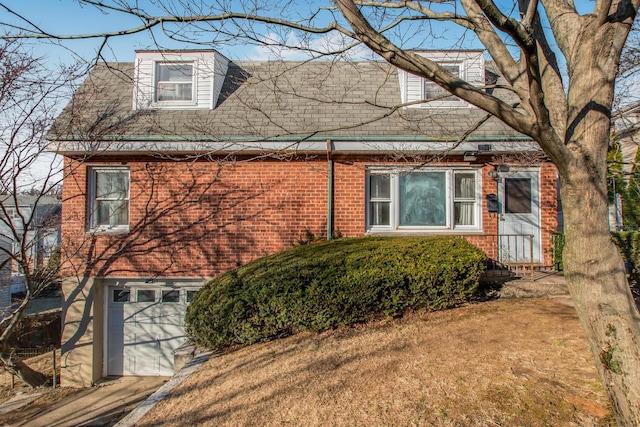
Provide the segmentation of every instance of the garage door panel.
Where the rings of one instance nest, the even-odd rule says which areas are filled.
[[[110,297],[108,312],[108,329],[107,370],[109,375],[173,375],[173,351],[187,340],[184,325],[184,315],[188,304],[182,303],[186,296],[176,288],[169,293],[166,288],[154,288],[155,293],[150,292],[152,288],[145,288],[146,292],[138,294],[136,289],[131,290],[131,301],[125,302],[114,302]],[[142,294],[146,299],[152,294],[156,296],[154,301],[137,302],[137,298]]]

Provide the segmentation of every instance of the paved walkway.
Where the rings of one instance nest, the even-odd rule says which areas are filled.
[[[515,277],[506,275],[502,276],[498,275],[484,276],[480,281],[489,285],[490,291],[496,292],[498,297],[505,298],[551,297],[569,295],[565,279],[562,272],[540,270],[542,271],[534,270],[533,281],[529,272],[523,272],[522,276]]]
[[[43,427],[48,426],[54,427],[73,426],[111,426],[128,413],[164,384],[169,379],[166,377],[121,377],[113,379],[107,379],[96,386],[64,399],[45,412],[37,414],[13,426]]]

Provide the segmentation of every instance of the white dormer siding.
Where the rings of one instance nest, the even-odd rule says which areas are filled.
[[[135,60],[133,106],[134,110],[150,108],[155,109],[212,109],[216,106],[227,71],[229,60],[215,51],[137,51]]]
[[[407,108],[467,108],[473,106],[453,96],[442,98],[445,93],[443,89],[428,80],[399,69],[398,74],[399,78],[400,90],[403,103],[423,102],[407,106]],[[438,63],[467,82],[475,86],[484,86],[484,77],[485,71],[483,51],[425,51],[416,53]],[[438,100],[427,102],[431,98],[438,98]]]

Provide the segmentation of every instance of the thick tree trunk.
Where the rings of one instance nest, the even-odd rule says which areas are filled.
[[[6,343],[1,346],[0,355],[0,360],[4,364],[3,368],[9,372],[19,377],[24,383],[33,388],[48,384],[49,378],[45,375],[34,370],[13,355],[9,346]]]
[[[606,184],[596,177],[594,171],[583,168],[570,170],[571,182],[562,186],[562,197],[565,216],[565,230],[566,242],[564,257],[565,274],[571,295],[594,357],[603,385],[611,399],[616,417],[621,426],[640,426],[640,315],[628,285],[623,261],[613,243],[608,225],[607,198]]]

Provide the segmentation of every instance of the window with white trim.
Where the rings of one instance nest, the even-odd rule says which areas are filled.
[[[191,62],[156,62],[156,102],[177,102],[194,101],[194,95],[193,90],[194,86],[193,80],[194,76],[194,64]]]
[[[369,232],[384,231],[416,231],[481,230],[480,216],[481,194],[479,169],[463,168],[458,169],[433,167],[411,170],[369,169],[367,176],[367,228]]]
[[[129,227],[129,169],[126,167],[93,167],[89,169],[89,186],[88,190],[89,198],[89,203],[88,222],[90,230],[101,231],[128,231]]]

